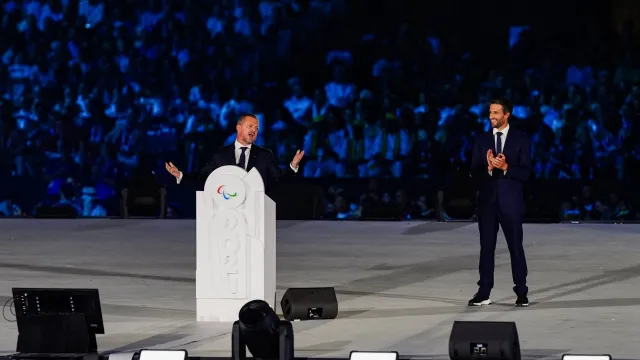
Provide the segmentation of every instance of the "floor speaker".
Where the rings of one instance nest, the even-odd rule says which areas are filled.
[[[521,356],[519,340],[516,324],[512,322],[454,321],[449,341],[449,355],[451,360],[469,360],[473,359],[494,360],[520,360]]]
[[[321,288],[291,288],[286,291],[281,301],[281,306],[283,313],[285,319],[289,321],[298,320],[327,319],[336,319],[338,312],[338,304],[336,294],[334,288],[330,287],[325,287]]]
[[[58,314],[31,314],[22,316],[17,319],[19,332],[16,352],[23,353],[47,353],[51,354],[72,353],[91,353],[95,351],[92,341],[92,335],[89,330],[84,314],[80,313],[62,313]]]

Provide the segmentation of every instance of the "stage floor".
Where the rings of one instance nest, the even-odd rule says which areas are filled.
[[[395,350],[405,357],[448,359],[448,340],[453,320],[515,321],[518,327],[524,359],[559,358],[562,353],[610,353],[615,358],[638,358],[640,343],[636,341],[640,319],[640,225],[566,224],[525,224],[525,246],[529,262],[530,308],[514,308],[508,251],[500,235],[496,264],[496,285],[492,297],[496,305],[480,308],[468,308],[465,303],[476,291],[478,250],[477,227],[472,223],[377,222],[278,222],[278,302],[287,287],[334,286],[338,293],[340,314],[337,320],[294,322],[296,354],[302,357],[346,357],[351,350]],[[1,219],[0,224],[0,302],[9,299],[12,287],[87,287],[100,289],[106,334],[98,337],[99,350],[110,353],[141,348],[186,348],[192,356],[225,357],[230,355],[230,326],[195,322],[195,220],[59,220]],[[15,351],[16,323],[0,320],[0,354],[6,354]],[[4,315],[13,319],[7,308]]]

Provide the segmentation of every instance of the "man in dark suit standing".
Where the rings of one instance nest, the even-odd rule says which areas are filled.
[[[219,167],[227,165],[236,165],[248,171],[255,167],[262,177],[265,185],[265,192],[269,195],[283,176],[292,175],[298,172],[300,162],[305,152],[298,150],[289,166],[284,170],[279,167],[272,152],[268,149],[253,144],[258,135],[258,120],[255,114],[244,114],[239,117],[236,125],[237,135],[234,144],[222,147],[214,154],[206,165],[199,171],[191,173],[183,173],[171,162],[165,164],[167,171],[174,176],[179,184],[183,181],[194,183],[198,185],[203,184],[211,173]]]
[[[494,271],[495,251],[499,226],[502,228],[508,247],[511,259],[512,276],[515,285],[513,289],[517,296],[515,306],[524,307],[529,306],[528,289],[526,283],[527,267],[523,245],[523,217],[525,208],[523,194],[523,183],[529,179],[531,167],[530,141],[526,133],[510,128],[509,120],[514,105],[508,100],[501,97],[490,102],[489,115],[492,131],[479,135],[474,146],[472,158],[472,174],[479,188],[478,201],[478,221],[480,240],[480,251],[478,291],[469,302],[469,306],[491,305],[490,294],[494,284]]]

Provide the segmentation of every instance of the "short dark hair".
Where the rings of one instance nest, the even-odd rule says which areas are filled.
[[[489,103],[491,105],[501,105],[504,113],[508,113],[511,114],[513,110],[513,105],[509,99],[502,97],[498,98],[496,98],[492,99]]]
[[[250,117],[255,119],[258,120],[258,118],[255,114],[249,113],[243,113],[238,117],[237,124],[239,125],[243,122],[245,118]]]

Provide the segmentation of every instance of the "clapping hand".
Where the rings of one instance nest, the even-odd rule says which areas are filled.
[[[490,163],[493,167],[494,168],[506,171],[508,167],[505,156],[501,153],[492,159],[491,163]]]
[[[488,171],[490,172],[495,168],[493,165],[495,158],[493,154],[492,150],[489,149],[486,154],[488,166]]]

